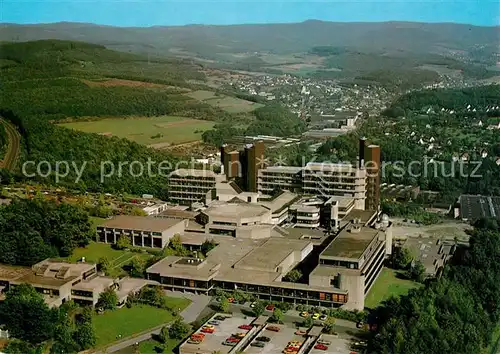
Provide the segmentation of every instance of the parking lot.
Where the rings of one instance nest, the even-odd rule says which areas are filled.
[[[187,342],[187,341],[182,344],[180,348],[180,353],[183,354],[185,353],[202,354],[212,353],[218,351],[225,354],[230,352],[235,347],[224,345],[223,344],[227,338],[236,333],[248,333],[248,330],[239,329],[240,324],[241,325],[249,324],[255,319],[251,317],[246,318],[233,316],[235,317],[228,317],[222,321],[218,321],[220,324],[215,326],[215,332],[211,334],[205,332],[205,338],[200,344],[193,344]],[[215,314],[206,324],[219,315],[224,316],[229,316],[227,315]],[[201,333],[201,328],[194,332],[197,333]]]
[[[297,329],[283,325],[269,324],[257,334],[256,338],[264,336],[270,338],[270,342],[267,342],[263,348],[252,346],[251,344],[255,342],[255,337],[249,345],[245,348],[244,353],[253,354],[261,353],[264,354],[278,353],[282,353],[287,346],[290,341],[297,341],[304,342],[306,338],[303,336],[295,334],[296,330]],[[270,326],[277,326],[281,329],[278,333],[267,329],[266,328]]]
[[[325,334],[322,334],[315,343],[314,345],[318,344],[321,340],[326,341],[331,343],[325,346],[329,348],[325,350],[312,348],[309,352],[309,354],[352,354],[356,353],[356,354],[360,353],[354,350],[351,350],[350,346],[351,342],[347,339],[340,338],[337,336]]]

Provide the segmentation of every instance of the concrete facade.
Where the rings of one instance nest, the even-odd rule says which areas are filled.
[[[129,238],[131,245],[139,247],[164,248],[169,242],[170,238],[177,234],[182,234],[185,229],[186,221],[181,219],[149,217],[124,215],[120,215],[108,220],[97,226],[97,241],[111,244],[115,244],[122,235]]]

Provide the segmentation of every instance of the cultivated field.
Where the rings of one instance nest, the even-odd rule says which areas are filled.
[[[141,144],[162,147],[174,144],[178,144],[200,140],[203,132],[212,128],[215,123],[207,121],[174,116],[160,116],[158,117],[140,117],[117,119],[104,119],[92,121],[64,123],[61,126],[85,132],[125,138]]]
[[[185,94],[188,96],[201,101],[208,104],[219,108],[231,113],[239,113],[250,112],[264,105],[257,103],[233,97],[226,96],[222,95],[216,95],[215,92],[202,90],[192,92]]]

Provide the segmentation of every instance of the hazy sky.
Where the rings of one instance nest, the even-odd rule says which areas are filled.
[[[500,25],[500,1],[484,0],[460,0],[456,1],[426,0],[414,0],[410,1],[394,0],[384,1],[362,0],[339,1],[333,0],[270,0],[264,1],[252,0],[207,0],[203,1],[185,0],[39,0],[0,0],[1,22],[28,23],[43,23],[64,21],[85,22],[110,25],[125,26],[179,25],[188,24],[220,24],[298,22],[310,19],[351,22],[400,20],[405,21],[440,22],[453,22],[480,25]]]

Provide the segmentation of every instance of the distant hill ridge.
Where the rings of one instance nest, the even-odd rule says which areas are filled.
[[[168,53],[173,48],[181,48],[187,51],[210,56],[214,51],[221,52],[269,51],[275,53],[306,52],[315,46],[337,46],[357,48],[361,50],[399,50],[417,53],[445,53],[451,51],[469,50],[474,47],[483,46],[496,50],[500,36],[500,27],[487,27],[450,23],[385,22],[363,23],[344,23],[309,20],[301,23],[221,25],[158,26],[150,27],[117,27],[84,23],[62,22],[58,23],[25,25],[7,24],[0,25],[0,41],[25,41],[43,39],[57,39],[76,40],[105,45],[109,48],[137,52],[154,52],[158,54]]]

